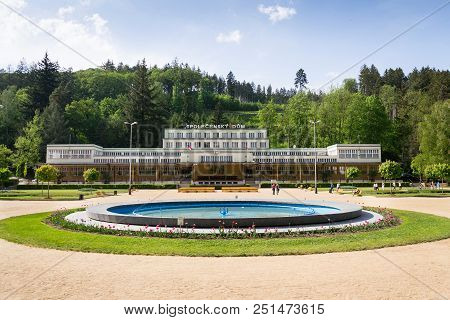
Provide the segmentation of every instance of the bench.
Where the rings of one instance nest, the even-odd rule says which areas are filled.
[[[258,192],[258,188],[256,187],[222,187],[222,192]]]
[[[207,192],[215,192],[215,188],[213,187],[180,187],[179,189],[178,187],[178,192],[186,193],[190,193]]]

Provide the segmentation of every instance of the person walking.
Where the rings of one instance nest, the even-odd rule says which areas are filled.
[[[274,196],[275,194],[276,187],[275,183],[272,183],[272,192]]]
[[[276,185],[276,193],[278,196],[280,189],[280,187],[278,183]]]
[[[332,182],[331,181],[329,192],[331,194],[333,192],[334,186]]]
[[[383,180],[382,185],[382,190],[384,194],[385,188],[385,184]]]

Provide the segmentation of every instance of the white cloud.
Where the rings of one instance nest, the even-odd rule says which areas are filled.
[[[96,33],[99,34],[105,34],[109,31],[107,25],[107,20],[103,19],[99,14],[96,13],[91,16],[86,18],[87,21],[92,22],[93,26],[94,25]]]
[[[242,36],[241,32],[239,30],[235,30],[228,33],[218,33],[220,34],[216,37],[216,41],[220,43],[240,43]]]
[[[58,9],[58,15],[59,17],[63,17],[70,14],[74,12],[75,8],[72,6],[68,6],[66,7],[62,7]]]
[[[270,21],[274,23],[284,20],[289,19],[294,15],[296,14],[296,9],[294,8],[287,7],[283,7],[279,5],[273,6],[267,6],[267,7],[262,4],[258,6],[258,11],[268,16]]]
[[[9,65],[16,65],[23,56],[28,61],[39,61],[43,56],[46,50],[49,54],[51,59],[59,62],[61,66],[77,69],[93,67],[93,65],[51,37],[43,31],[37,28],[24,19],[5,7],[0,5],[0,37],[1,67],[5,68]],[[32,14],[23,13],[42,28],[95,63],[100,64],[109,59],[117,60],[118,51],[113,42],[106,20],[98,14],[93,14],[83,20],[69,19],[64,15],[62,16],[58,14],[40,19],[33,18]],[[26,1],[9,1],[14,5],[14,9],[23,12],[26,7]]]

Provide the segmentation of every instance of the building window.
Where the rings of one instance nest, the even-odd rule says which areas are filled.
[[[222,137],[223,139],[227,139],[228,137],[228,133],[222,133]]]
[[[249,133],[249,137],[250,139],[254,139],[255,138],[255,134],[256,133],[253,132]]]
[[[247,138],[246,137],[246,133],[245,132],[241,132],[240,134],[240,138],[243,139]]]
[[[230,147],[230,143],[228,142],[223,142],[223,148],[229,148]]]
[[[210,143],[211,142],[204,142],[204,148],[211,148]]]
[[[181,148],[182,146],[182,142],[176,142],[175,146],[177,147],[175,148]]]
[[[219,133],[218,132],[214,132],[213,134],[213,138],[216,139],[220,138],[219,137]]]
[[[244,149],[248,148],[247,147],[247,142],[242,142],[241,144],[241,148]]]
[[[195,142],[194,144],[195,148],[201,148],[201,142]]]
[[[185,142],[185,148],[190,148],[192,146],[191,142]]]
[[[262,132],[258,132],[258,138],[263,138],[264,136]]]
[[[257,143],[255,142],[251,142],[251,148],[257,148]]]
[[[214,141],[213,144],[213,148],[220,148],[219,143],[218,141]]]
[[[187,134],[186,132],[186,138],[188,138],[192,139],[193,137],[193,136],[192,132],[188,132]]]
[[[237,149],[238,147],[238,142],[232,142],[232,148],[233,148]]]

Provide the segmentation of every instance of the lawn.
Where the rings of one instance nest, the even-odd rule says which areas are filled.
[[[115,190],[105,189],[98,190],[84,189],[79,190],[63,189],[57,189],[55,190],[50,190],[50,194],[51,200],[78,200],[80,193],[84,195],[85,199],[97,197],[108,196],[112,195]],[[42,190],[14,190],[0,191],[0,200],[47,200],[47,189]],[[117,193],[127,192],[127,189],[117,189]]]
[[[394,214],[402,220],[401,224],[397,226],[378,230],[309,237],[278,238],[238,239],[180,239],[119,236],[98,234],[57,229],[42,222],[51,213],[41,213],[10,218],[0,221],[0,238],[13,242],[31,246],[75,251],[122,254],[159,255],[204,256],[246,256],[269,255],[297,255],[374,249],[384,247],[404,245],[450,238],[450,219],[422,213],[407,211],[393,210]]]

